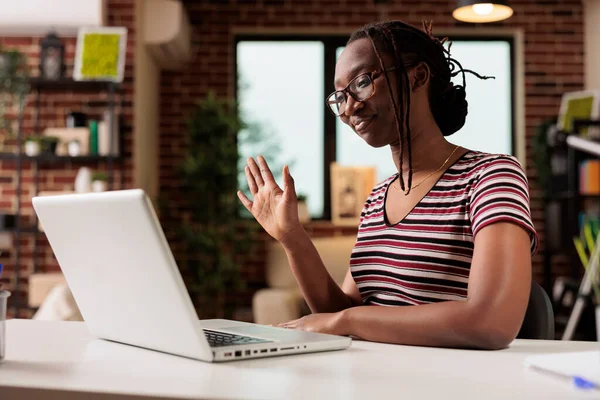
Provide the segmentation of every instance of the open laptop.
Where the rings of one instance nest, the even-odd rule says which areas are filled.
[[[228,320],[199,320],[152,205],[143,190],[130,190],[38,197],[33,197],[33,206],[84,319],[91,333],[100,338],[209,362],[225,361],[323,351],[345,349],[351,344],[351,338],[265,326]]]

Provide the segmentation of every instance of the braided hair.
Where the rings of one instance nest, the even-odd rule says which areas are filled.
[[[432,23],[423,22],[423,31],[399,21],[387,21],[368,24],[354,32],[350,37],[347,44],[366,37],[370,40],[385,77],[400,140],[400,173],[403,169],[405,141],[408,154],[409,171],[407,184],[405,184],[403,174],[399,174],[400,188],[408,194],[412,185],[412,165],[411,136],[409,132],[409,117],[410,111],[409,82],[405,65],[416,65],[422,61],[429,66],[431,76],[429,93],[430,107],[435,120],[444,136],[448,136],[456,132],[464,125],[468,109],[465,90],[466,84],[465,73],[470,73],[481,79],[488,79],[493,77],[483,76],[462,67],[460,63],[450,56],[451,41],[447,49],[444,45],[448,38],[440,40],[432,35]],[[394,99],[391,84],[385,69],[390,66],[385,66],[381,55],[382,51],[392,56],[398,77],[398,89],[400,105]],[[455,85],[450,79],[462,73],[463,85]]]

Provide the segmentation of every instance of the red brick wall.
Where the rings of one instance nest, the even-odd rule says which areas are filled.
[[[131,162],[133,111],[132,107],[134,58],[133,53],[135,27],[134,0],[108,0],[109,25],[128,27],[127,57],[123,93],[124,106],[122,112],[124,120],[124,130],[125,180],[126,186],[131,186],[132,166]],[[66,113],[72,110],[89,113],[90,118],[100,119],[104,108],[88,103],[107,99],[106,93],[81,93],[53,92],[42,94],[40,104],[40,130],[49,127],[64,127]],[[27,278],[33,270],[33,256],[34,234],[21,234],[21,258],[19,263],[20,279],[20,286],[15,288],[15,253],[13,249],[1,249],[5,252],[0,257],[0,263],[5,263],[5,271],[2,276],[2,282],[7,289],[13,292],[8,304],[18,301],[21,305],[27,302]],[[79,167],[87,166],[93,169],[107,169],[106,163],[59,163],[40,167],[39,190],[72,190],[76,173]],[[0,160],[0,210],[7,213],[16,212],[16,162]],[[32,75],[39,75],[39,48],[41,37],[1,37],[0,43],[4,48],[21,50],[27,57]],[[32,223],[33,214],[31,199],[35,190],[33,182],[33,165],[26,161],[23,166],[23,186],[21,200],[22,213],[26,215],[23,223]],[[42,233],[38,239],[39,248],[38,257],[38,272],[48,272],[58,270],[58,265]],[[34,96],[30,94],[24,115],[23,124],[23,135],[35,134],[35,109]],[[72,77],[76,38],[62,38],[66,53],[67,77]],[[23,309],[20,316],[25,317],[31,315],[30,310]]]
[[[477,29],[471,25],[457,22],[450,16],[456,1],[452,0],[217,0],[184,1],[194,26],[197,52],[192,63],[183,71],[162,73],[160,157],[160,193],[176,198],[179,186],[174,169],[184,147],[185,115],[194,101],[211,90],[222,96],[231,95],[234,84],[234,32],[239,30],[254,31],[263,28],[275,33],[304,30],[316,33],[340,29],[352,30],[368,22],[380,19],[400,19],[420,27],[421,20],[434,20],[434,31],[456,27]],[[562,92],[584,88],[583,45],[583,6],[580,0],[513,0],[514,16],[507,21],[486,26],[523,28],[525,35],[525,107],[527,147],[527,174],[530,181],[533,218],[541,239],[541,250],[534,259],[534,268],[537,279],[541,281],[542,255],[544,243],[544,230],[541,191],[537,183],[532,154],[531,142],[537,125],[557,113]],[[243,272],[249,283],[249,290],[239,295],[242,303],[248,305],[253,289],[264,285],[264,250],[257,252]],[[317,232],[321,235],[339,233],[337,229],[321,226]],[[560,274],[566,265],[558,265],[555,271]],[[166,221],[167,230],[173,221]]]

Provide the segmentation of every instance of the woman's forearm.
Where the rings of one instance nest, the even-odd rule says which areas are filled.
[[[356,336],[366,340],[378,342],[411,345],[459,348],[498,349],[506,347],[516,336],[519,328],[512,322],[508,322],[489,310],[484,310],[471,304],[467,301],[449,301],[417,306],[393,307],[371,306],[361,306],[348,309],[342,312],[339,321],[339,334]]]
[[[302,229],[280,242],[286,252],[291,269],[297,281],[304,298],[313,313],[317,313],[338,312],[352,306],[351,300],[342,290],[331,277],[324,265],[315,247],[307,233]]]

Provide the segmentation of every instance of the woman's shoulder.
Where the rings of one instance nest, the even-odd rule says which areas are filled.
[[[469,150],[464,156],[460,165],[461,169],[465,170],[472,174],[480,175],[486,171],[497,170],[511,170],[524,176],[524,171],[522,166],[518,159],[512,155],[489,153],[478,151]]]

